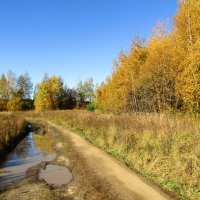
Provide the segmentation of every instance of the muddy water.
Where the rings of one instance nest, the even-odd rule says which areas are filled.
[[[68,168],[60,166],[48,164],[45,170],[41,170],[39,174],[39,179],[45,181],[49,186],[54,187],[59,187],[63,185],[65,185],[71,182],[73,178],[72,174],[69,170]]]
[[[52,142],[48,135],[41,135],[30,132],[17,146],[16,148],[5,157],[5,159],[0,161],[0,191],[24,178],[28,169],[38,164],[43,161],[50,161],[55,159],[56,155],[54,151],[52,149]]]

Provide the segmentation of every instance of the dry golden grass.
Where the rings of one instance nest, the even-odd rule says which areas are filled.
[[[89,140],[110,153],[127,164],[131,168],[137,171],[142,175],[147,177],[164,188],[179,195],[181,199],[190,199],[195,200],[200,199],[200,184],[199,180],[200,176],[200,126],[199,119],[190,118],[178,116],[171,116],[163,114],[146,114],[120,115],[122,116],[100,114],[82,111],[56,111],[37,114],[38,116],[72,127]]]
[[[7,148],[10,144],[14,143],[15,138],[19,136],[21,132],[22,129],[24,128],[25,122],[24,118],[19,114],[4,113],[0,113],[0,153],[3,153],[5,149],[6,146]]]

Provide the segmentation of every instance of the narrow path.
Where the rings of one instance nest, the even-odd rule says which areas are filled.
[[[114,190],[125,200],[169,200],[170,198],[165,194],[149,184],[141,177],[140,177],[125,166],[103,151],[91,144],[81,137],[63,127],[58,125],[51,122],[48,122],[50,126],[52,126],[60,131],[65,135],[71,139],[74,144],[75,149],[82,155],[88,164],[89,167],[93,170],[100,176],[110,182]]]

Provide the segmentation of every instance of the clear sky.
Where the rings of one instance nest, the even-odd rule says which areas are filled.
[[[177,0],[142,0],[138,1],[134,0],[0,0],[0,73],[6,73],[9,69],[13,71],[18,75],[27,71],[34,82],[40,82],[45,72],[51,75],[61,75],[69,87],[76,86],[77,82],[92,77],[99,83],[112,73],[113,60],[117,58],[118,54],[121,50],[127,50],[130,46],[135,35],[140,35],[144,37],[149,37],[153,27],[158,20],[170,19],[175,15],[177,8]]]

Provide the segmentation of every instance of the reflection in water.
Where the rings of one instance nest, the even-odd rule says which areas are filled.
[[[4,189],[5,187],[10,185],[21,179],[26,176],[26,171],[31,167],[36,165],[43,161],[49,161],[55,159],[55,153],[52,148],[52,140],[47,134],[43,136],[41,135],[33,134],[31,131],[17,146],[12,152],[7,155],[3,161],[0,161],[0,190]]]
[[[45,155],[46,154],[54,154],[54,150],[52,149],[53,143],[53,139],[47,134],[45,135],[35,134],[33,135],[34,139],[34,141],[33,139],[35,147],[39,149],[41,154]]]

